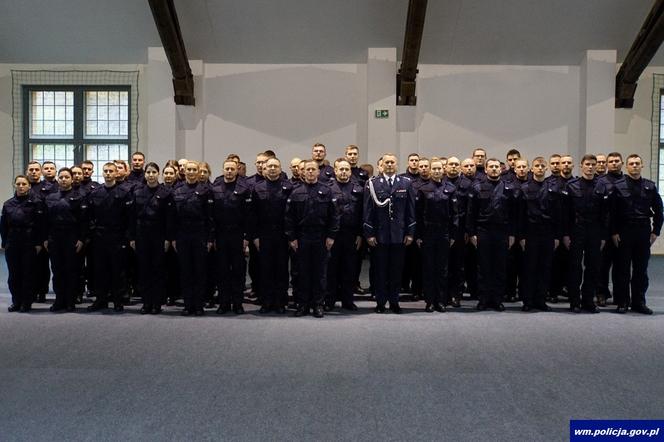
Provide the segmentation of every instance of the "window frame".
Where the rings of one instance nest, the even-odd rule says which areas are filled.
[[[23,169],[27,169],[27,165],[32,159],[31,144],[74,144],[74,164],[79,164],[86,159],[86,145],[108,145],[127,144],[128,159],[132,153],[132,115],[131,111],[132,105],[131,85],[35,85],[22,85],[23,123],[23,156],[24,160]],[[31,138],[30,125],[32,120],[31,107],[31,95],[32,91],[61,91],[74,93],[74,115],[73,126],[74,132],[72,138],[49,138],[45,137]],[[103,138],[99,137],[85,138],[85,107],[85,94],[89,91],[112,91],[127,92],[127,138]]]

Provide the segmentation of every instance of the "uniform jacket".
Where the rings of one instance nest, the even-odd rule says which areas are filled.
[[[635,180],[627,176],[622,180],[616,182],[614,196],[611,203],[611,234],[618,234],[629,228],[630,223],[642,223],[649,222],[652,217],[651,232],[659,236],[661,232],[662,225],[664,220],[661,197],[654,182],[650,180],[643,178]]]
[[[561,224],[562,216],[562,195],[558,180],[544,180],[539,182],[532,178],[521,185],[520,192],[521,196],[519,210],[519,238],[524,238],[527,233],[541,229],[550,229],[556,239],[560,239],[562,235],[562,228]]]
[[[27,195],[22,197],[15,196],[6,201],[3,206],[0,221],[0,229],[1,243],[3,248],[10,246],[36,246],[41,245],[46,238],[45,227],[45,208],[42,200],[31,195]]]
[[[77,232],[77,239],[84,243],[87,237],[87,203],[84,197],[78,191],[73,190],[65,191],[60,190],[47,196],[44,202],[46,207],[46,218],[47,236],[50,240],[58,236],[58,231],[65,230]]]
[[[502,180],[492,181],[487,178],[474,182],[469,197],[467,220],[467,228],[470,236],[477,235],[478,227],[483,227],[490,230],[497,227],[507,230],[510,237],[517,234],[518,205],[519,191],[513,184]]]
[[[193,236],[199,238],[204,238],[209,242],[213,242],[214,238],[214,224],[212,215],[213,207],[213,196],[209,185],[205,183],[197,183],[191,184],[185,183],[173,191],[173,198],[175,210],[174,225],[175,237],[186,237]]]
[[[362,236],[362,218],[364,199],[364,189],[363,185],[356,181],[350,181],[347,183],[340,183],[335,180],[331,183],[336,196],[337,201],[336,205],[340,215],[340,232],[346,233],[350,233],[356,236]]]
[[[148,235],[160,237],[166,240],[174,240],[174,203],[172,189],[160,183],[156,188],[151,188],[146,184],[141,184],[135,190],[133,194],[133,204],[131,210],[131,219],[129,233],[129,239],[132,240],[140,239],[143,235]]]
[[[286,203],[287,200],[293,190],[293,186],[288,179],[280,179],[275,181],[263,180],[257,182],[252,192],[252,216],[254,217],[253,230],[251,236],[253,240],[262,236],[284,236],[284,226]]]
[[[287,200],[285,215],[285,233],[290,241],[297,239],[319,239],[323,236],[334,239],[339,230],[340,216],[336,206],[336,196],[331,186],[320,182],[311,184],[305,183],[294,189]]]
[[[415,206],[415,195],[412,188],[412,182],[410,178],[403,176],[395,176],[392,189],[390,189],[389,184],[383,175],[369,179],[365,188],[364,197],[363,229],[365,238],[375,237],[378,243],[385,244],[401,244],[406,236],[414,236],[416,223]],[[383,201],[388,200],[392,203],[381,207],[376,204],[370,192],[370,183],[372,183],[378,200]]]
[[[457,234],[458,224],[458,213],[456,193],[456,188],[448,180],[443,180],[439,183],[432,180],[425,183],[419,190],[416,197],[416,207],[417,221],[416,238],[421,239],[445,235],[451,238],[455,238]]]
[[[564,236],[569,236],[575,228],[586,228],[598,233],[604,238],[608,235],[608,215],[609,209],[607,188],[595,177],[590,180],[580,177],[569,180],[565,186],[563,193],[563,217],[562,224]]]
[[[244,239],[249,240],[250,233],[253,229],[250,224],[254,220],[250,213],[252,201],[252,194],[251,189],[245,181],[236,179],[233,183],[225,183],[223,180],[212,186],[213,204],[213,217],[215,225],[215,230],[218,237],[227,233],[241,233]]]
[[[121,235],[128,239],[129,233],[130,212],[133,201],[133,197],[127,186],[116,185],[109,187],[102,185],[90,192],[87,197],[87,203],[89,226],[91,234],[96,237],[101,237],[109,233]]]

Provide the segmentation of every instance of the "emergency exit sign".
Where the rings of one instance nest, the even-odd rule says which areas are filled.
[[[384,109],[385,110],[375,110],[375,118],[380,119],[385,119],[389,117],[389,111]]]

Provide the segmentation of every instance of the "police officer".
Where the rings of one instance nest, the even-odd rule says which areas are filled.
[[[660,234],[664,219],[661,198],[654,182],[641,177],[642,161],[638,155],[632,154],[627,157],[626,162],[627,175],[625,179],[617,182],[612,204],[611,217],[612,222],[611,231],[614,244],[618,249],[616,262],[617,284],[614,290],[614,295],[618,313],[625,313],[630,305],[633,312],[651,315],[653,311],[646,305],[646,292],[648,288],[648,277],[647,270],[651,246]]]
[[[0,227],[1,245],[4,250],[8,269],[8,286],[11,294],[12,302],[8,309],[9,312],[30,312],[34,298],[34,285],[35,281],[33,270],[38,254],[41,250],[44,237],[44,207],[41,199],[30,193],[30,183],[26,175],[19,175],[14,179],[15,195],[3,204],[0,220]]]
[[[91,192],[88,197],[88,208],[91,234],[93,244],[95,280],[95,293],[96,299],[93,304],[88,307],[88,311],[95,311],[108,308],[109,293],[114,304],[114,310],[121,313],[124,309],[122,297],[126,288],[125,277],[126,263],[126,246],[128,239],[128,235],[130,211],[133,200],[130,191],[116,183],[117,167],[115,163],[109,162],[103,165],[104,184]]]
[[[37,258],[37,269],[36,296],[36,302],[43,303],[49,290],[49,286],[51,278],[51,274],[49,266],[49,255],[46,249],[42,248]],[[43,200],[51,193],[59,191],[56,179],[56,166],[54,162],[50,161],[45,161],[41,167],[41,171],[42,179],[31,191],[35,193]],[[29,164],[28,169],[29,177],[34,176],[30,171],[30,166],[35,164]]]
[[[460,163],[458,158],[453,156],[448,159],[445,169],[446,175],[446,180],[454,186],[457,203],[458,222],[458,226],[456,230],[456,237],[450,237],[454,240],[451,244],[449,253],[448,274],[448,295],[452,306],[458,308],[463,295],[465,262],[466,258],[466,244],[468,241],[468,236],[466,226],[466,216],[467,212],[468,196],[472,186],[472,181],[460,172]],[[469,160],[473,167],[472,160]]]
[[[362,238],[362,209],[364,197],[364,191],[363,184],[351,179],[352,175],[352,167],[346,159],[338,159],[335,163],[335,182],[333,188],[336,192],[337,206],[340,216],[340,227],[330,253],[327,276],[328,285],[325,306],[325,310],[329,311],[334,308],[336,301],[341,301],[341,307],[346,310],[356,311],[357,307],[353,302],[353,294],[357,279],[356,275],[359,252],[363,243]]]
[[[367,243],[372,249],[372,290],[377,303],[375,311],[384,314],[386,302],[390,302],[390,310],[397,314],[402,312],[399,302],[399,289],[404,258],[405,248],[413,242],[415,231],[415,198],[410,177],[396,176],[397,166],[397,157],[389,152],[383,156],[379,167],[382,169],[381,175],[368,180],[364,198],[363,229]]]
[[[568,276],[568,291],[570,302],[570,310],[577,313],[583,311],[591,313],[599,313],[599,309],[594,302],[600,261],[600,254],[605,242],[608,230],[608,204],[604,186],[598,184],[595,176],[596,156],[587,153],[581,160],[581,168],[582,176],[571,180],[565,185],[564,206],[566,210],[563,221],[564,234],[563,239],[566,248],[570,249],[570,264]],[[560,161],[564,164],[565,156]]]
[[[514,181],[516,178],[515,165],[516,167],[516,161],[521,158],[521,154],[518,150],[513,148],[508,151],[506,155],[506,163],[507,169],[501,173],[501,178],[508,181]]]
[[[310,308],[313,312],[313,316],[319,318],[323,317],[323,304],[327,287],[327,265],[330,251],[334,243],[339,227],[339,216],[336,206],[336,199],[331,186],[319,182],[318,177],[320,173],[317,162],[312,160],[305,164],[304,184],[294,188],[287,202],[285,216],[285,230],[290,246],[297,254],[297,261],[299,268],[299,288],[297,301],[298,305],[295,316],[308,315]]]
[[[249,236],[251,231],[249,224],[253,219],[248,215],[251,208],[251,190],[244,180],[238,179],[237,168],[237,161],[227,160],[223,164],[223,178],[212,186],[213,203],[213,217],[215,225],[215,243],[217,262],[215,275],[219,291],[220,305],[217,310],[217,314],[223,314],[232,310],[235,314],[243,314],[243,286],[245,266],[244,261],[244,252],[248,245]]]
[[[132,168],[126,179],[128,182],[141,183],[145,183],[145,173],[144,169],[145,161],[145,155],[141,152],[134,152],[131,158]]]
[[[543,311],[551,310],[546,303],[546,297],[550,286],[551,268],[554,250],[559,247],[562,230],[561,225],[561,192],[559,180],[547,180],[545,176],[547,168],[546,160],[542,157],[537,157],[533,160],[531,169],[533,176],[521,185],[521,198],[519,222],[520,242],[525,248],[524,255],[525,267],[523,289],[520,293],[520,298],[523,303],[522,310],[527,312],[536,309]]]
[[[265,178],[257,182],[252,191],[252,213],[254,218],[252,238],[254,246],[258,253],[260,278],[257,282],[261,305],[259,312],[263,314],[274,311],[283,315],[288,299],[288,242],[284,228],[286,202],[293,188],[292,184],[281,176],[281,164],[278,158],[270,158],[265,164]]]
[[[478,147],[473,150],[472,155],[473,162],[475,163],[476,168],[475,175],[475,179],[484,179],[486,176],[485,168],[486,162],[486,158],[487,158],[485,149],[481,147]]]
[[[515,239],[518,202],[518,190],[512,184],[500,179],[501,168],[498,159],[488,159],[486,163],[486,179],[476,181],[473,185],[469,198],[468,219],[468,228],[472,243],[478,248],[478,279],[479,301],[476,308],[482,310],[493,308],[498,311],[504,311],[502,300],[505,293],[506,275],[506,263],[509,248],[513,245]]]
[[[312,156],[313,160],[317,162],[320,171],[318,181],[326,183],[333,179],[334,179],[334,170],[325,159],[326,155],[326,147],[321,143],[315,143],[312,148]]]
[[[557,248],[554,252],[554,256],[552,264],[552,272],[548,302],[557,303],[559,298],[568,292],[567,284],[569,279],[570,257],[570,252],[568,248],[564,246]],[[564,191],[567,183],[574,178],[573,173],[574,162],[572,155],[561,155],[555,154],[550,157],[550,163],[551,175],[546,179],[557,181],[561,191]]]
[[[47,239],[44,243],[44,247],[48,249],[53,273],[53,287],[55,294],[55,301],[49,309],[53,312],[57,312],[65,309],[70,312],[75,311],[75,300],[80,288],[80,257],[87,234],[87,229],[85,217],[86,204],[80,194],[72,189],[72,173],[70,168],[61,168],[58,172],[59,191],[48,195],[45,200],[47,219]]]
[[[174,306],[176,299],[181,298],[180,287],[180,272],[177,254],[171,245],[166,253],[165,259],[166,273],[166,285],[163,302],[168,306]],[[164,167],[162,171],[163,181],[163,186],[171,190],[171,194],[177,187],[178,182],[177,180],[179,167],[176,160],[169,160]]]
[[[524,248],[516,240],[510,249],[508,256],[506,291],[505,298],[507,302],[516,302],[524,290],[524,263]],[[511,164],[510,169],[512,172],[511,178],[507,178],[511,175],[502,175],[502,179],[508,179],[510,183],[520,190],[522,185],[527,182],[529,172],[528,167],[529,165],[527,160],[519,157],[514,159],[514,155],[520,155],[514,148],[512,155],[508,155],[507,163]]]
[[[80,189],[82,194],[86,195],[100,185],[96,181],[92,180],[92,176],[94,172],[94,164],[90,160],[85,160],[81,162],[81,168],[83,173],[83,177],[80,185]]]
[[[366,171],[359,166],[359,150],[358,146],[352,144],[345,147],[345,158],[348,162],[351,168],[352,178],[358,181],[358,182],[363,188],[370,175]]]
[[[408,165],[406,171],[399,176],[404,176],[409,178],[413,183],[419,176],[419,164],[420,158],[419,154],[415,153],[408,154]]]
[[[214,224],[212,218],[213,198],[210,188],[200,181],[200,168],[198,162],[188,161],[185,167],[185,183],[176,189],[173,193],[175,212],[175,240],[173,244],[178,255],[180,270],[181,287],[185,304],[181,316],[188,316],[193,315],[204,316],[204,299],[206,287],[207,254],[212,248],[214,236]]]
[[[140,314],[160,314],[167,276],[166,271],[165,257],[173,237],[173,200],[171,188],[159,184],[159,166],[152,162],[146,165],[144,173],[145,183],[139,183],[134,192],[129,233],[129,245],[136,253],[138,267],[137,276],[137,285],[143,301],[143,305],[140,310]]]
[[[449,181],[443,180],[444,174],[443,163],[439,160],[433,160],[430,165],[431,179],[418,189],[417,198],[417,217],[416,242],[422,253],[422,270],[424,286],[425,312],[444,312],[448,299],[448,267],[449,247],[453,245],[457,236],[458,220],[457,202],[455,194],[456,189]]]

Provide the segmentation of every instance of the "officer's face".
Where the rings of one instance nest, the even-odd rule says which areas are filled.
[[[418,168],[419,174],[423,179],[427,179],[430,178],[430,165],[429,161],[424,160],[420,160],[418,163]]]
[[[298,178],[302,179],[304,177],[305,163],[303,160],[298,166]]]
[[[501,165],[499,161],[491,161],[486,164],[485,168],[486,170],[485,171],[487,175],[490,179],[497,179],[500,177],[501,171]]]
[[[384,156],[382,164],[383,169],[384,173],[388,175],[392,175],[396,173],[397,167],[397,161],[396,157],[389,155],[385,156]]]
[[[597,160],[596,171],[598,174],[602,174],[606,173],[607,167],[607,160],[606,156],[602,155],[597,155]]]
[[[431,179],[437,182],[441,181],[444,175],[444,167],[441,161],[434,161],[430,166],[430,173]]]
[[[561,158],[556,156],[552,157],[550,157],[550,161],[549,162],[551,170],[551,172],[554,176],[560,174],[560,162]]]
[[[527,175],[528,171],[528,165],[526,161],[522,160],[517,160],[515,163],[514,168],[517,178],[521,179],[525,179]]]
[[[193,162],[188,162],[185,167],[185,179],[188,184],[193,184],[199,181],[200,174],[200,169],[197,163]]]
[[[608,172],[620,172],[622,169],[623,163],[621,158],[616,156],[609,156],[607,162],[607,168]]]
[[[255,165],[256,169],[258,175],[263,174],[263,168],[267,160],[267,157],[263,155],[258,155],[255,162]]]
[[[187,161],[186,159],[182,159],[178,161],[178,171],[181,176],[185,176],[185,173]]]
[[[419,156],[413,155],[408,158],[409,168],[410,172],[418,172],[419,168]]]
[[[508,164],[509,168],[514,169],[515,167],[516,162],[520,157],[519,155],[515,154],[511,154],[506,157],[507,161],[507,166]]]
[[[47,163],[42,166],[42,172],[45,178],[50,179],[55,177],[56,173],[56,169],[55,165],[50,163]]]
[[[279,177],[281,173],[281,166],[279,160],[272,158],[266,162],[265,167],[265,177],[271,181],[276,181]]]
[[[73,180],[72,179],[72,175],[68,172],[64,171],[59,174],[57,179],[58,181],[59,186],[61,190],[67,190],[71,189]]]
[[[324,160],[326,155],[326,148],[323,146],[316,146],[312,148],[312,157],[315,161],[319,161],[319,162]]]
[[[340,161],[336,163],[335,170],[335,174],[337,181],[342,182],[340,183],[345,183],[349,181],[351,176],[351,167],[349,162],[345,161]]]
[[[105,183],[110,184],[114,183],[116,181],[117,177],[117,166],[113,165],[113,166],[109,165],[108,166],[104,166],[103,171],[102,171]]]
[[[475,160],[467,159],[462,162],[461,169],[463,174],[467,177],[471,178],[475,176],[476,172],[476,165],[474,161]]]
[[[637,157],[633,157],[628,159],[626,169],[628,174],[631,178],[638,179],[641,177],[642,163],[641,159]]]
[[[447,176],[451,178],[455,178],[459,176],[460,170],[460,163],[457,157],[452,157],[450,158],[449,158],[445,167],[445,171]]]
[[[127,173],[126,169],[124,164],[120,163],[116,163],[117,173],[117,178],[121,179],[125,177]]]
[[[172,167],[165,167],[163,171],[163,175],[164,183],[169,184],[169,185],[175,182],[176,178],[176,172],[174,168]]]
[[[239,164],[238,165],[238,175],[243,177],[246,176],[246,165],[242,163],[241,163]]]
[[[224,163],[224,178],[226,182],[231,182],[236,180],[238,170],[237,165],[235,162],[230,161]]]
[[[132,166],[133,170],[139,170],[143,169],[145,161],[143,156],[141,155],[133,155],[132,158]]]
[[[560,160],[560,165],[561,173],[566,176],[568,176],[572,174],[573,168],[573,161],[571,156],[563,156]]]
[[[349,149],[347,153],[346,154],[346,158],[352,167],[356,166],[357,163],[359,158],[359,153],[357,149]]]
[[[148,167],[145,171],[145,178],[148,185],[152,187],[158,184],[158,180],[159,174],[158,170],[153,167]]]
[[[478,149],[473,152],[473,162],[474,160],[476,166],[483,166],[485,162],[486,158],[486,153],[483,149]]]
[[[379,175],[384,173],[383,160],[382,159],[378,162],[377,166],[378,172]]]
[[[532,169],[531,169],[534,177],[540,179],[544,177],[546,172],[547,168],[546,162],[541,160],[537,160],[533,162]]]
[[[299,166],[300,160],[298,159],[291,161],[290,168],[291,172],[294,178],[298,178],[299,176]]]
[[[305,170],[304,177],[306,182],[311,184],[316,182],[318,178],[319,174],[319,168],[317,164],[313,162],[309,162],[305,164]]]
[[[17,180],[16,178],[14,185],[17,197],[18,196],[23,196],[28,194],[30,188],[30,184],[28,180],[24,178],[18,178]]]
[[[73,167],[71,168],[72,174],[73,185],[77,185],[81,183],[83,179],[83,172],[81,168],[77,167]]]
[[[93,171],[94,168],[92,164],[84,163],[81,166],[83,173],[84,178],[87,179],[91,178]]]
[[[29,164],[27,170],[27,175],[30,181],[34,183],[38,183],[41,176],[41,168],[39,164]]]
[[[596,160],[584,160],[581,166],[581,172],[583,176],[587,177],[591,177],[595,175],[596,164]]]
[[[205,182],[209,181],[210,175],[210,171],[205,166],[201,166],[203,167],[200,167],[199,177],[199,181],[201,182]]]

